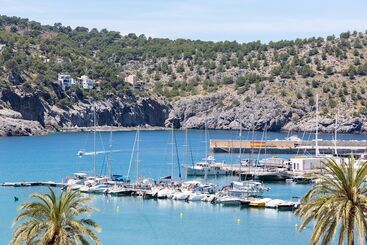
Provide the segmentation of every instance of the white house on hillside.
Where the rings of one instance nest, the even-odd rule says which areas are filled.
[[[139,81],[138,77],[135,75],[130,75],[125,78],[125,82],[129,83],[134,87],[135,87],[139,86],[138,80]]]
[[[73,80],[70,75],[60,74],[58,74],[58,81],[63,88],[70,88],[72,84]]]
[[[88,76],[84,75],[79,78],[80,84],[81,85],[83,89],[93,89],[95,81],[89,78]]]

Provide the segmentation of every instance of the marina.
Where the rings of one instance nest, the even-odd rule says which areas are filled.
[[[172,160],[171,131],[140,131],[139,150],[135,145],[134,155],[131,161],[131,154],[136,136],[136,132],[113,132],[112,157],[108,152],[110,137],[108,132],[97,133],[96,152],[104,150],[105,154],[77,155],[78,149],[86,149],[86,152],[94,152],[93,132],[52,134],[44,137],[8,138],[0,140],[0,151],[3,157],[1,164],[3,173],[1,180],[5,185],[0,190],[3,199],[2,208],[10,211],[4,215],[5,224],[1,227],[0,236],[9,239],[9,226],[19,204],[27,200],[30,193],[47,191],[46,184],[59,191],[67,181],[67,175],[71,180],[73,172],[84,173],[88,176],[94,176],[94,155],[96,167],[96,176],[109,176],[110,171],[115,175],[129,177],[132,184],[151,178],[158,182],[161,177],[171,175],[173,161],[173,179],[182,183],[174,192],[163,190],[155,196],[150,192],[141,188],[122,189],[117,184],[115,188],[107,188],[108,193],[103,193],[104,183],[99,186],[101,194],[87,193],[92,199],[92,204],[101,210],[94,215],[104,230],[101,237],[106,244],[129,243],[130,239],[135,239],[137,244],[144,244],[153,240],[165,245],[174,241],[178,244],[197,244],[199,237],[194,235],[186,236],[179,235],[176,230],[178,226],[193,232],[200,227],[201,231],[213,234],[208,240],[215,244],[224,239],[233,244],[242,244],[243,238],[254,243],[264,242],[258,230],[275,235],[281,232],[289,235],[279,237],[279,244],[299,243],[306,244],[309,233],[298,234],[294,226],[300,222],[293,212],[286,210],[293,210],[299,200],[312,185],[306,184],[298,184],[294,179],[271,182],[253,180],[269,188],[260,195],[245,197],[240,195],[247,192],[246,187],[241,190],[239,183],[249,181],[249,178],[232,172],[226,175],[200,176],[186,176],[184,168],[180,181],[176,157]],[[264,163],[269,165],[285,163],[280,158],[274,161],[266,160],[274,155],[252,156],[257,161],[246,161],[248,155],[242,154],[242,162],[240,166],[238,154],[212,154],[215,160],[229,171],[255,173],[264,172]],[[188,135],[194,164],[201,161],[205,155],[205,148],[203,131],[189,130]],[[189,192],[181,185],[189,181],[199,182],[203,185],[215,184],[215,194],[200,192]],[[180,165],[191,164],[189,160],[185,161],[185,131],[176,131],[177,154],[180,159]],[[209,131],[210,137],[235,138],[239,131]],[[136,239],[121,231],[133,229],[139,230],[143,228],[148,230],[145,235]],[[364,139],[365,135],[341,135],[348,138]],[[287,135],[280,133],[268,134],[272,138],[283,138]],[[290,160],[293,155],[284,155],[284,159]],[[246,229],[246,239],[240,232]],[[261,133],[255,133],[255,137],[261,138]],[[159,236],[155,235],[158,230],[162,231]],[[101,142],[105,142],[106,147],[101,147]],[[324,139],[332,136],[323,134]],[[130,174],[126,176],[131,163]],[[167,183],[155,186],[163,187]],[[17,154],[20,158],[13,158]],[[16,203],[14,197],[19,198]],[[232,194],[227,196],[226,191]],[[231,188],[231,183],[236,186]],[[256,162],[257,166],[252,166]],[[249,162],[251,166],[246,166]]]

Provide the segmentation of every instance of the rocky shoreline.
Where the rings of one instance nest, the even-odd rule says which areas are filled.
[[[44,135],[50,132],[89,131],[93,125],[93,112],[95,107],[98,130],[108,131],[112,129],[116,131],[134,130],[138,126],[145,130],[162,130],[173,127],[177,128],[202,129],[206,126],[210,129],[238,130],[242,122],[242,130],[269,131],[315,132],[315,112],[291,108],[278,98],[261,97],[249,94],[245,96],[252,96],[252,100],[248,101],[234,93],[224,92],[202,96],[194,96],[183,98],[173,103],[169,103],[151,98],[141,98],[129,97],[123,98],[112,96],[105,100],[93,103],[78,100],[73,106],[62,108],[48,104],[36,95],[19,93],[3,89],[0,94],[0,136],[35,135]],[[359,118],[349,118],[340,113],[338,128],[338,133],[367,133],[367,121]],[[319,122],[319,132],[335,132],[335,120],[331,118],[325,118],[321,116]]]

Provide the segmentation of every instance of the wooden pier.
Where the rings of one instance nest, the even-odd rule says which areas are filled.
[[[320,154],[334,154],[336,150],[338,154],[345,155],[354,154],[359,155],[367,152],[367,141],[345,140],[336,141],[328,140],[318,140],[318,146],[316,146],[316,141],[280,140],[258,141],[223,140],[210,140],[210,150],[214,153],[239,153],[241,148],[241,153],[251,153],[272,154],[316,154],[316,148],[318,148]]]

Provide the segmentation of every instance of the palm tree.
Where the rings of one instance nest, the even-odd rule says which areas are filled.
[[[324,163],[325,173],[315,175],[321,181],[316,183],[312,189],[302,198],[300,207],[297,212],[300,216],[302,220],[302,224],[299,229],[300,232],[314,219],[314,226],[310,244],[317,244],[321,241],[324,244],[329,244],[338,231],[339,233],[338,238],[339,244],[344,244],[347,239],[349,245],[354,244],[355,234],[358,234],[358,243],[363,244],[366,239],[367,223],[366,219],[367,209],[367,187],[365,182],[367,177],[367,162],[356,166],[354,158],[352,157],[347,161],[342,161],[339,165],[334,159],[327,159]]]
[[[90,241],[96,244],[102,244],[95,231],[100,232],[100,227],[92,220],[88,218],[90,214],[95,208],[83,205],[91,200],[82,196],[79,192],[73,191],[69,191],[61,193],[58,199],[51,188],[49,194],[33,194],[29,197],[39,200],[25,203],[20,206],[20,213],[15,219],[14,224],[19,223],[13,235],[13,239],[11,244],[60,244],[89,244]],[[80,214],[84,218],[77,219]]]

